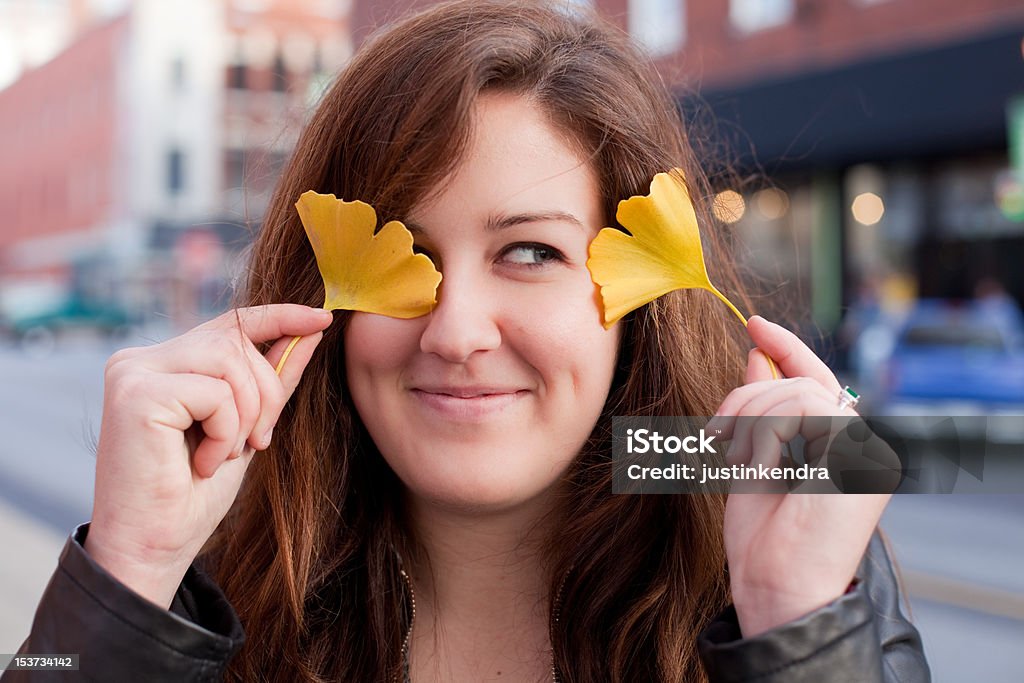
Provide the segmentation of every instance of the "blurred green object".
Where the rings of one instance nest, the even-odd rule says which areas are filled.
[[[9,313],[1,323],[7,333],[20,339],[47,333],[58,334],[67,330],[92,330],[110,336],[125,336],[135,322],[129,312],[115,302],[90,300],[77,296],[70,296],[53,306],[23,314]]]
[[[1024,173],[1024,94],[1012,98],[1008,101],[1006,110],[1007,124],[1008,154],[1011,168],[1019,173]]]
[[[1008,151],[1010,169],[1000,175],[996,180],[996,203],[1004,216],[1013,221],[1024,221],[1024,96],[1017,96],[1009,100],[1006,107]]]

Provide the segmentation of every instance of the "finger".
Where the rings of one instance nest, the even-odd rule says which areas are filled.
[[[291,337],[308,335],[326,329],[333,320],[333,314],[329,311],[296,304],[270,304],[270,305],[242,308],[230,311],[214,320],[218,326],[228,324],[235,327],[239,326],[246,337],[255,343],[276,340],[282,337]]]
[[[764,415],[741,418],[742,430],[738,429],[726,455],[725,459],[726,465],[758,468],[762,465],[767,468],[776,467],[780,460],[782,443],[789,440],[796,428],[792,423],[800,418],[773,416],[767,420]],[[787,491],[783,481],[756,476],[738,478],[731,484],[730,493],[756,494],[782,494]]]
[[[323,338],[323,332],[317,332],[312,334],[304,336],[294,347],[288,360],[281,372],[280,379],[285,389],[287,395],[291,395],[297,386],[307,365],[311,359],[316,348]],[[282,340],[281,344],[275,346],[267,353],[267,359],[272,368],[276,366],[288,344],[291,340]]]
[[[783,386],[790,386],[796,382],[797,378],[778,380],[762,380],[733,389],[725,398],[716,413],[706,425],[707,431],[713,431],[723,440],[731,438],[734,432],[736,423],[736,417],[741,414],[748,403],[756,397],[778,389]]]
[[[230,311],[150,352],[147,365],[152,369],[168,373],[186,372],[204,374],[227,380],[233,386],[240,425],[232,457],[237,457],[253,433],[253,447],[265,447],[262,438],[276,420],[286,399],[279,380],[271,379],[264,366],[265,362],[253,344],[284,336],[316,333],[329,325],[333,317],[330,312],[294,304],[274,304]],[[265,398],[271,400],[271,406],[264,412],[260,402]]]
[[[291,340],[290,338],[282,338],[272,346],[263,360],[266,368],[280,388],[280,392],[265,408],[253,433],[253,438],[249,440],[256,448],[263,449],[268,448],[272,435],[272,431],[284,407],[296,388],[306,367],[323,336],[323,332],[315,332],[301,338],[292,351],[288,361],[278,377],[274,369]]]
[[[195,423],[201,423],[204,436],[193,454],[193,468],[200,477],[210,477],[235,448],[239,427],[239,420],[232,388],[226,381],[199,374],[156,374],[149,380],[156,391],[165,396],[173,397],[169,416],[158,419],[157,423],[184,432]]]
[[[771,415],[756,418],[752,427],[748,447],[750,455],[748,462],[750,466],[757,468],[760,474],[761,467],[768,469],[779,467],[783,444],[788,442],[799,430],[800,417]],[[753,477],[744,491],[750,493],[762,493],[785,494],[788,488],[785,479]]]
[[[840,408],[829,393],[817,381],[804,377],[769,383],[759,391],[738,393],[737,402],[744,401],[736,407],[736,416],[756,417],[765,415],[780,403],[794,399],[801,399],[802,414],[813,414],[828,415],[838,413]]]
[[[269,362],[250,341],[244,340],[245,356],[259,393],[259,412],[251,425],[243,425],[240,440],[244,446],[232,455],[232,459],[243,455],[242,451],[246,448],[245,444],[249,444],[255,451],[267,448],[264,439],[267,431],[271,429],[282,407],[288,398],[280,379]]]
[[[837,394],[841,389],[840,384],[826,364],[792,332],[759,316],[752,316],[748,322],[747,330],[756,345],[773,359],[786,377],[808,376],[819,382],[827,389]]]
[[[782,445],[793,439],[800,431],[802,419],[798,412],[799,408],[796,401],[786,401],[781,403],[768,413],[755,420],[750,433],[750,464],[754,466],[763,465],[770,468],[779,465]]]
[[[743,390],[754,391],[758,392],[763,391],[762,383],[779,379],[773,375],[771,365],[765,353],[759,347],[749,350],[745,378],[746,384],[730,393],[716,412],[715,416],[708,424],[709,430],[722,430],[721,438],[724,440],[732,437],[724,435],[727,433],[731,434],[734,420],[723,419],[719,416],[729,416],[738,414],[739,407],[749,399],[743,394]]]
[[[822,416],[806,410],[806,405],[798,399],[792,399],[778,405],[760,420],[753,436],[751,463],[772,467],[779,466],[782,445],[791,441],[799,435],[805,439],[804,462],[814,467],[831,466],[830,462],[821,462],[821,457],[831,449],[836,433],[833,416]],[[807,495],[815,493],[839,493],[831,478],[831,473],[821,477],[814,475],[802,480],[791,479],[784,488],[790,492]],[[814,443],[819,457],[809,457],[807,451]]]
[[[148,369],[161,373],[172,374],[190,373],[208,376],[228,382],[232,388],[239,420],[239,431],[236,435],[233,451],[237,457],[261,413],[261,395],[260,386],[254,373],[254,363],[250,360],[246,348],[252,345],[236,330],[209,328],[205,330],[194,330],[152,350],[145,362]],[[254,356],[260,356],[253,347]]]
[[[772,374],[771,367],[765,353],[759,348],[753,348],[748,354],[748,359],[745,378],[745,382],[748,383],[775,379]]]
[[[770,422],[775,419],[797,416],[802,417],[802,428],[810,429],[809,416],[828,416],[836,412],[836,407],[830,404],[831,398],[820,384],[807,377],[800,377],[789,383],[782,384],[775,389],[753,397],[740,409],[734,438],[754,438],[750,429],[760,421],[758,416],[771,417]],[[827,432],[831,425],[831,418],[825,417],[815,422],[813,432],[806,435],[816,437]]]
[[[746,402],[736,408],[736,414],[731,424],[731,437],[735,443],[746,444],[752,441],[752,429],[760,422],[759,417],[770,415],[786,417],[790,415],[809,416],[807,415],[827,416],[836,410],[830,406],[830,398],[822,386],[809,378],[792,378],[792,379],[760,384],[768,386],[757,392],[736,390]],[[827,418],[816,423],[813,437],[817,437],[823,432],[828,432],[831,426],[831,420]],[[782,406],[794,411],[788,415],[780,411]],[[750,450],[743,450],[745,454]],[[758,385],[746,385],[753,387]]]

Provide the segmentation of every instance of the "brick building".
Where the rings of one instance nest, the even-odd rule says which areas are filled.
[[[0,90],[16,80],[24,71],[37,67],[53,58],[66,44],[75,33],[82,6],[88,0],[56,0],[45,2],[34,0],[1,0],[0,5]]]
[[[22,306],[45,306],[67,296],[112,299],[136,312],[216,311],[239,249],[244,247],[264,210],[271,187],[305,117],[331,73],[341,67],[351,51],[345,9],[335,2],[272,0],[134,0],[115,16],[78,17],[79,34],[51,60],[27,72],[0,93],[0,141],[5,153],[0,169],[0,313]]]

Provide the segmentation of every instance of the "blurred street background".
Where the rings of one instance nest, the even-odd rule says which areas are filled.
[[[580,0],[562,3],[567,11],[596,10],[629,32],[646,48],[678,98],[693,142],[713,182],[715,215],[736,243],[736,258],[758,287],[757,307],[797,328],[837,372],[862,394],[868,413],[930,417],[976,415],[1024,416],[1024,52],[1024,3],[1013,0]],[[245,276],[245,257],[271,192],[304,121],[328,84],[375,27],[430,1],[396,0],[0,0],[0,434],[0,653],[17,651],[68,532],[90,516],[104,361],[118,347],[163,341],[223,311]],[[1024,681],[1024,495],[897,495],[884,519],[938,683]],[[1024,456],[1024,441],[1005,444]]]

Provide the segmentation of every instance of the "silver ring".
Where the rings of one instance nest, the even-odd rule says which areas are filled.
[[[840,409],[848,408],[852,409],[860,402],[860,395],[856,392],[847,384],[840,392],[838,398],[838,405]]]

